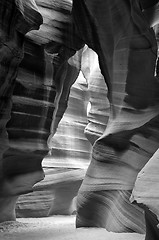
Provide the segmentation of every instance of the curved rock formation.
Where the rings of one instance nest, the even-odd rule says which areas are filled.
[[[87,115],[88,123],[85,129],[85,134],[87,138],[90,142],[93,145],[96,140],[102,135],[106,128],[110,113],[110,104],[107,96],[108,92],[107,86],[104,79],[103,75],[101,73],[98,61],[98,55],[91,49],[86,46],[85,46],[83,51],[82,58],[81,66],[81,70],[87,81],[88,87],[89,99],[89,103],[87,111]]]
[[[6,125],[10,118],[11,106],[11,98],[13,91],[17,74],[18,67],[23,57],[23,49],[24,35],[29,31],[33,29],[38,29],[42,21],[42,17],[38,10],[34,1],[30,0],[26,2],[24,1],[0,1],[0,35],[1,43],[0,50],[1,54],[0,61],[1,66],[0,77],[1,81],[0,92],[1,105],[0,110],[1,115],[0,122],[0,127],[1,131],[0,138],[1,142],[0,165],[0,190],[1,194],[0,199],[0,221],[11,220],[15,219],[15,203],[17,199],[17,191],[20,190],[16,188],[21,188],[18,182],[22,181],[20,175],[18,180],[14,178],[14,174],[10,174],[10,170],[16,164],[8,158],[6,160],[5,154],[8,148],[8,141],[6,129]]]
[[[159,196],[158,195],[158,191],[155,190],[158,189],[158,162],[159,150],[157,150],[153,155],[148,162],[142,169],[139,173],[136,180],[134,188],[132,193],[131,200],[132,202],[135,201],[140,204],[144,204],[146,206],[154,213],[155,213],[159,220],[159,211],[158,209],[159,205],[158,200]]]
[[[142,233],[145,231],[143,210],[136,205],[132,206],[129,200],[138,173],[144,166],[158,148],[158,136],[156,133],[158,129],[157,121],[158,117],[158,79],[154,76],[157,52],[157,46],[155,36],[153,31],[149,26],[140,8],[138,1],[130,1],[129,4],[124,1],[120,2],[114,1],[110,2],[106,1],[75,1],[73,3],[73,15],[78,30],[83,39],[90,47],[96,51],[99,57],[100,68],[108,87],[108,96],[111,108],[109,120],[106,129],[101,137],[94,143],[91,162],[89,166],[84,180],[78,194],[77,227],[103,227],[110,231],[122,232],[123,231],[134,231]]]
[[[31,190],[33,185],[42,178],[41,161],[51,144],[59,123],[67,107],[70,88],[77,78],[81,69],[86,78],[90,91],[90,97],[91,107],[89,115],[89,123],[85,130],[87,136],[93,146],[92,158],[78,195],[77,227],[103,227],[110,231],[122,232],[127,231],[144,233],[145,227],[142,208],[131,204],[129,200],[138,174],[144,166],[148,175],[152,159],[157,157],[154,153],[158,150],[158,129],[159,103],[158,94],[159,90],[158,79],[155,75],[156,68],[157,46],[155,34],[152,28],[158,21],[156,10],[158,6],[154,0],[150,7],[147,1],[132,0],[128,1],[78,0],[70,1],[52,1],[36,0],[38,7],[43,16],[44,22],[39,31],[33,31],[27,35],[28,41],[34,40],[35,48],[39,57],[40,69],[34,69],[36,56],[31,56],[32,64],[25,63],[26,57],[21,65],[24,69],[29,67],[31,81],[24,79],[19,82],[21,71],[17,80],[17,87],[14,92],[12,117],[7,126],[10,139],[10,148],[6,147],[7,141],[5,127],[10,117],[10,101],[20,57],[25,33],[31,29],[37,28],[41,23],[41,16],[38,12],[35,2],[30,0],[27,5],[21,0],[17,1],[2,1],[1,25],[2,33],[2,57],[1,61],[2,69],[1,73],[5,83],[1,85],[1,116],[1,136],[3,160],[1,162],[2,183],[1,190],[3,197],[1,206],[4,210],[0,221],[11,219],[15,219],[14,209],[17,195]],[[94,73],[90,67],[81,67],[83,48],[86,43],[98,56],[101,74],[98,67]],[[104,97],[94,95],[94,82],[93,78],[98,76],[105,91],[100,90]],[[138,178],[134,190],[137,199],[138,186],[140,190],[140,182]],[[58,195],[57,200],[64,196],[63,188]],[[8,14],[13,24],[13,28],[9,27]],[[93,97],[103,100],[96,105]],[[33,119],[33,127],[27,119]],[[18,126],[16,122],[17,115],[20,120]],[[25,32],[20,30],[23,24]],[[30,98],[32,107],[28,107]],[[33,13],[33,18],[26,14]],[[102,72],[106,85],[103,84]],[[45,141],[48,137],[48,147]],[[63,176],[70,177],[67,173]],[[50,213],[55,213],[53,208]],[[37,119],[41,119],[38,125]],[[143,197],[142,203],[146,203]],[[96,88],[99,83],[95,82]],[[38,20],[37,24],[34,15]],[[105,97],[105,104],[102,102]],[[51,133],[48,132],[51,126]],[[97,111],[97,115],[93,113]]]
[[[2,106],[2,142],[8,141],[6,137],[5,126],[8,121],[7,128],[9,140],[8,147],[4,146],[4,151],[0,151],[3,155],[2,166],[2,173],[1,190],[3,198],[1,203],[2,209],[2,217],[1,221],[15,219],[15,204],[19,195],[32,191],[33,185],[44,178],[44,173],[41,166],[41,162],[46,155],[49,149],[49,139],[47,145],[47,140],[50,134],[50,129],[52,129],[50,138],[54,135],[57,126],[66,108],[70,87],[76,79],[79,73],[79,69],[78,64],[73,64],[73,61],[79,61],[82,54],[78,51],[70,65],[66,60],[75,53],[75,50],[67,46],[71,41],[65,45],[66,36],[69,36],[71,1],[56,2],[44,1],[39,0],[35,2],[31,0],[26,3],[23,1],[11,1],[2,2],[1,15],[4,19],[1,19],[2,29],[2,43],[4,40],[4,56],[9,51],[6,59],[2,55],[2,65],[6,65],[2,74],[6,77],[6,81],[2,88],[2,99],[4,99]],[[44,22],[40,29],[27,34],[25,41],[25,52],[24,59],[20,67],[17,79],[16,76],[18,63],[22,60],[23,50],[24,34],[31,30],[38,29],[42,21],[42,17]],[[9,122],[11,106],[10,102],[13,93],[13,104],[11,118]],[[13,87],[16,79],[16,85],[14,93],[13,92]],[[12,21],[13,27],[10,23],[8,20]],[[49,7],[46,12],[47,5]]]
[[[130,199],[132,203],[138,204],[140,206],[145,210],[146,228],[146,239],[157,239],[159,236],[159,223],[158,202],[158,182],[157,178],[158,174],[158,155],[159,149],[157,149],[145,166],[141,170],[138,174],[132,194]],[[159,59],[157,60],[156,69],[156,76],[158,79],[159,75]],[[155,30],[157,41],[158,43],[158,35],[159,25],[155,25]],[[158,129],[155,129],[155,134],[157,137],[158,133]],[[154,131],[154,128],[151,124],[151,130],[153,129]],[[149,148],[149,146],[146,147]]]
[[[87,112],[88,94],[86,81],[81,73],[71,88],[68,102],[68,106],[59,124],[56,132],[50,143],[51,148],[50,153],[42,162],[43,169],[45,173],[45,179],[33,187],[34,192],[19,197],[16,208],[16,213],[18,217],[42,217],[57,214],[71,214],[76,211],[75,198],[84,176],[89,163],[91,147],[84,135],[84,129],[87,123]]]
[[[42,17],[46,2],[38,1],[38,8],[34,0],[28,1],[1,1],[1,18],[2,63],[3,69],[1,79],[5,79],[1,87],[2,104],[1,109],[2,116],[1,121],[1,125],[2,132],[1,137],[3,158],[1,162],[1,175],[2,179],[1,184],[1,208],[2,213],[0,221],[15,219],[15,205],[18,195],[32,191],[33,185],[44,178],[44,174],[41,165],[41,163],[48,151],[47,140],[50,134],[50,130],[52,122],[52,118],[55,107],[59,105],[63,96],[64,102],[68,97],[69,88],[73,82],[69,85],[64,82],[66,75],[71,76],[73,73],[72,81],[74,81],[79,71],[77,67],[73,67],[66,61],[72,53],[72,49],[70,50],[66,46],[63,50],[63,42],[61,42],[61,32],[59,29],[60,39],[58,36],[60,43],[55,44],[55,39],[52,39],[52,31],[46,40],[46,36],[43,31],[39,30],[39,35],[34,33],[34,31],[25,38],[25,54],[24,59],[20,67],[17,78],[17,68],[23,56],[23,49],[24,35],[31,30],[38,29],[40,24],[42,24]],[[55,34],[58,21],[58,19],[62,30],[69,27],[70,3],[69,1],[64,12],[66,19],[63,20],[63,13],[60,12],[61,8],[59,3],[53,2],[53,7],[59,15],[55,15],[55,27],[51,26]],[[11,117],[9,122],[11,107],[11,97],[13,95],[13,105]],[[45,23],[41,26],[50,25],[45,22],[48,18],[43,17]],[[5,129],[7,123],[9,143]],[[49,23],[53,21],[49,11]],[[16,86],[13,94],[13,87],[15,83],[16,78]],[[54,75],[55,84],[51,83]],[[64,73],[59,75],[59,69]],[[61,52],[56,54],[59,48]],[[53,71],[52,63],[55,66]],[[45,39],[45,44],[41,39]],[[36,34],[39,36],[35,39]],[[63,108],[62,114],[66,107]]]

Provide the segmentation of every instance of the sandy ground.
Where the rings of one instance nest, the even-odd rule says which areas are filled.
[[[140,240],[144,240],[144,235],[132,233],[116,233],[108,232],[104,229],[99,229],[93,228],[89,229],[87,228],[75,229],[75,216],[52,216],[54,217],[42,218],[21,218],[14,222],[5,222],[0,224],[0,240],[87,240]]]

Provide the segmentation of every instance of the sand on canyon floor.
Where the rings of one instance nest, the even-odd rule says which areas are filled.
[[[116,233],[108,232],[104,229],[94,228],[85,228],[75,229],[75,216],[51,216],[53,217],[41,218],[18,218],[16,222],[12,221],[8,222],[0,223],[0,240],[129,240],[144,240],[144,234],[128,233]]]

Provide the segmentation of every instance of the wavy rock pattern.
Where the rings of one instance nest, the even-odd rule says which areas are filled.
[[[84,135],[84,129],[87,123],[87,119],[86,114],[88,98],[87,93],[87,84],[81,73],[76,82],[72,87],[69,96],[68,107],[62,119],[59,124],[57,131],[52,139],[51,146],[52,147],[50,155],[44,159],[42,164],[45,174],[45,179],[34,187],[34,192],[20,197],[17,204],[16,210],[17,216],[29,217],[46,216],[54,214],[72,214],[76,209],[73,199],[75,197],[83,179],[89,163],[91,148],[91,146]]]
[[[81,64],[82,66],[81,73],[72,87],[69,96],[68,107],[58,126],[57,130],[50,143],[51,149],[50,156],[49,156],[43,160],[43,168],[45,172],[45,179],[34,187],[34,193],[31,193],[25,196],[20,197],[16,207],[17,216],[47,216],[53,214],[69,214],[75,211],[74,201],[71,200],[75,197],[83,179],[89,163],[91,147],[84,135],[84,129],[87,123],[87,111],[88,99],[91,103],[91,109],[90,117],[88,118],[91,126],[95,125],[96,129],[94,134],[91,127],[90,135],[96,136],[96,131],[99,135],[104,123],[105,116],[101,116],[100,112],[96,111],[99,117],[96,117],[95,113],[92,109],[93,107],[97,108],[98,101],[101,102],[99,97],[106,96],[107,92],[105,87],[102,91],[102,86],[96,81],[96,86],[94,80],[99,80],[103,81],[103,86],[106,87],[104,80],[100,72],[98,62],[97,55],[91,50],[85,47],[82,53]],[[99,91],[97,95],[92,95],[91,89],[95,91],[95,87]],[[87,136],[89,133],[89,128],[87,125]],[[35,198],[39,199],[35,205]],[[93,78],[93,76],[98,76],[99,78]],[[94,124],[95,121],[99,121],[98,122]],[[72,186],[70,191],[70,185]]]
[[[44,178],[44,174],[41,165],[42,160],[46,155],[49,149],[47,144],[47,140],[49,136],[52,122],[52,118],[55,119],[55,125],[53,121],[53,129],[50,133],[54,134],[57,126],[66,108],[66,100],[67,102],[70,87],[78,76],[79,70],[78,64],[74,66],[68,63],[67,59],[76,52],[67,47],[63,46],[64,40],[59,42],[57,41],[63,37],[62,30],[66,30],[67,36],[70,23],[70,13],[71,5],[69,1],[63,7],[59,1],[59,5],[55,2],[37,1],[37,5],[33,0],[26,3],[22,1],[17,1],[18,8],[14,7],[18,12],[20,20],[15,19],[15,28],[22,34],[27,33],[27,31],[37,29],[42,22],[43,16],[44,22],[38,33],[33,31],[25,39],[24,58],[20,66],[15,85],[15,89],[13,95],[13,104],[11,118],[7,125],[9,141],[9,148],[5,153],[3,159],[3,173],[6,179],[2,187],[3,194],[16,195],[9,205],[13,213],[11,219],[15,218],[15,211],[14,213],[15,204],[18,195],[32,191],[33,185]],[[74,60],[80,58],[81,55],[79,51],[74,58]],[[23,36],[20,35],[22,39],[18,39],[21,48]],[[9,9],[11,15],[15,13],[13,9]],[[59,23],[58,30],[56,35],[57,23]],[[58,35],[56,40],[51,37]],[[8,85],[9,91],[14,90]],[[50,10],[45,11],[48,6]],[[50,36],[47,31],[47,26],[50,34]],[[8,6],[11,4],[7,1]],[[51,27],[54,31],[50,31]],[[5,219],[9,219],[8,215]],[[6,109],[10,111],[11,108]],[[38,8],[42,14],[40,14]],[[22,17],[24,14],[24,20]]]
[[[78,207],[77,214],[77,227],[91,226],[92,227],[105,227],[107,230],[120,232],[125,231],[136,231],[141,233],[145,231],[143,212],[139,207],[131,205],[129,199],[138,173],[144,166],[158,148],[158,89],[158,80],[154,76],[157,51],[157,45],[153,30],[149,28],[142,13],[137,1],[131,1],[131,7],[123,2],[112,1],[111,3],[106,1],[75,1],[73,3],[73,16],[78,29],[85,42],[98,53],[101,70],[108,87],[108,96],[111,108],[109,120],[106,129],[101,137],[94,143],[91,162],[79,192],[77,200]],[[119,205],[115,202],[117,198]]]
[[[158,192],[155,190],[158,189],[157,173],[158,165],[158,155],[159,149],[155,148],[153,152],[154,153],[150,159],[147,163],[141,170],[138,174],[133,191],[131,197],[131,202],[136,202],[143,206],[144,206],[145,209],[150,209],[159,219],[158,206]],[[159,25],[156,25],[154,28],[156,36],[157,42],[158,44],[159,42]],[[156,76],[158,79],[159,75],[159,59],[157,59],[156,70]],[[157,137],[158,133],[158,129],[155,129],[154,133]],[[146,147],[149,148],[148,144]],[[152,129],[154,129],[153,126]]]
[[[36,32],[36,31],[31,32],[28,36],[29,38],[34,39],[35,42],[39,44],[45,44],[45,51],[50,55],[52,59],[53,69],[53,84],[56,88],[55,109],[53,116],[53,118],[50,135],[47,143],[50,149],[52,148],[52,139],[57,129],[58,124],[63,116],[64,113],[67,107],[67,103],[71,85],[74,83],[79,74],[81,61],[82,51],[78,51],[72,58],[71,56],[76,52],[70,47],[72,35],[69,35],[70,23],[70,15],[71,5],[69,1],[67,1],[68,5],[64,5],[60,1],[51,2],[37,1],[38,6],[41,11],[44,18],[44,23],[41,27],[40,31]],[[56,166],[56,169],[45,169],[46,177],[44,182],[39,189],[44,189],[43,186],[44,186],[50,189],[51,193],[53,192],[54,196],[50,204],[50,208],[48,212],[44,209],[45,215],[60,213],[65,214],[71,214],[75,208],[72,203],[73,197],[77,195],[77,190],[78,190],[82,180],[84,177],[85,170],[78,170],[78,162],[80,165],[83,160],[78,161],[76,155],[76,162],[75,160],[77,170],[72,171],[63,169],[57,169],[57,162],[55,148],[54,151],[55,159],[52,166]],[[81,122],[77,123],[78,127],[79,127],[82,135],[82,129],[84,122],[82,117]],[[71,150],[66,149],[69,155],[69,161],[73,158]],[[83,159],[89,156],[88,149],[84,150],[87,154],[84,151]],[[66,157],[65,158],[65,164],[63,168],[70,167]],[[46,12],[45,6],[48,4],[50,12]],[[50,32],[50,36],[49,34],[44,35],[44,32],[47,33],[47,28]],[[21,203],[17,205],[23,206],[23,199]],[[49,36],[49,38],[44,39],[43,36]],[[77,116],[79,116],[79,112],[81,111],[79,106],[79,111]],[[48,168],[46,162],[46,158],[44,162]],[[20,214],[23,215],[23,209]],[[87,142],[86,146],[90,147]],[[71,57],[68,62],[66,60]],[[64,146],[64,148],[68,148],[68,146]],[[70,190],[70,183],[72,187]],[[49,166],[51,163],[49,160]],[[44,206],[45,204],[45,198],[44,200]],[[67,179],[65,179],[67,175]],[[55,140],[56,142],[56,135]],[[76,153],[77,156],[77,150]]]
[[[15,88],[12,99],[13,103],[10,122],[8,122],[7,127],[9,138],[9,143],[10,149],[6,152],[5,156],[13,154],[18,160],[18,154],[20,159],[25,162],[27,158],[27,165],[29,165],[29,161],[34,161],[30,159],[34,157],[37,163],[31,163],[31,165],[35,165],[33,168],[37,169],[36,168],[36,164],[38,165],[38,160],[40,163],[48,151],[47,142],[48,137],[50,133],[50,129],[52,121],[53,112],[55,108],[54,101],[56,94],[56,89],[52,85],[52,73],[50,70],[50,77],[47,71],[47,78],[46,75],[46,71],[48,66],[44,52],[44,48],[33,43],[25,38],[25,51],[24,58],[19,68],[18,75],[16,79]],[[21,163],[23,169],[25,163]],[[26,166],[24,171],[26,170],[27,166]],[[18,170],[22,172],[22,169]]]
[[[85,134],[88,139],[92,145],[94,144],[95,140],[96,140],[102,135],[105,130],[109,118],[110,112],[110,104],[107,96],[108,92],[107,86],[104,79],[103,75],[101,73],[98,61],[98,55],[91,49],[87,47],[89,46],[85,46],[83,50],[81,65],[81,70],[86,80],[88,85],[89,101],[88,110],[87,108],[88,113],[87,115],[88,123],[85,129]]]
[[[21,188],[18,183],[22,179],[10,179],[10,172],[8,175],[8,169],[11,169],[16,163],[13,158],[12,162],[10,158],[6,159],[5,154],[9,146],[7,133],[6,132],[6,125],[10,118],[11,108],[12,104],[11,102],[11,98],[14,88],[15,83],[15,79],[17,75],[18,67],[23,57],[23,49],[24,35],[29,31],[33,29],[38,29],[42,22],[42,18],[36,6],[35,2],[31,0],[27,1],[11,1],[0,1],[0,39],[1,43],[0,50],[1,54],[0,61],[1,68],[0,77],[1,81],[0,92],[0,100],[1,98],[0,111],[1,115],[0,122],[1,133],[0,136],[1,146],[0,173],[0,177],[1,181],[0,188],[1,193],[0,200],[0,210],[1,214],[0,221],[11,220],[15,220],[15,203],[17,199],[16,192],[17,194],[17,188]]]
[[[55,96],[60,95],[63,83],[62,81],[56,93],[55,90],[56,86],[52,86],[52,56],[45,51],[43,46],[37,45],[37,42],[33,43],[34,39],[31,35],[25,39],[25,54],[24,59],[20,67],[16,83],[13,99],[13,105],[11,119],[9,122],[11,107],[11,102],[10,102],[17,73],[17,68],[23,56],[23,48],[24,36],[28,31],[38,29],[43,19],[34,0],[25,1],[21,1],[1,1],[1,31],[2,49],[2,67],[4,64],[4,71],[2,71],[2,79],[6,79],[1,87],[2,105],[1,107],[2,117],[1,125],[3,130],[1,136],[3,160],[1,165],[3,172],[2,174],[3,180],[1,188],[1,192],[4,196],[1,202],[2,220],[11,220],[15,219],[15,205],[18,195],[32,191],[32,186],[37,182],[43,179],[44,175],[41,165],[42,160],[48,151],[47,140],[49,136],[53,112],[55,108],[54,102]],[[7,127],[9,139],[9,146],[5,130],[5,126],[8,121]],[[64,74],[68,71],[64,68]],[[57,83],[61,82],[57,78]],[[67,67],[69,64],[63,64]],[[65,77],[61,79],[64,81]],[[61,61],[58,66],[60,67]],[[42,37],[42,35],[37,38]]]
[[[77,227],[103,227],[110,231],[122,232],[127,231],[134,231],[142,233],[145,231],[143,212],[140,208],[130,204],[129,198],[138,174],[134,192],[137,196],[140,186],[140,178],[144,186],[146,174],[138,175],[142,168],[149,174],[149,169],[153,169],[156,163],[153,159],[157,159],[155,153],[158,149],[158,118],[159,114],[158,107],[158,78],[154,76],[157,53],[157,44],[154,32],[151,27],[158,22],[157,9],[158,5],[148,7],[143,0],[140,6],[139,1],[135,0],[128,2],[124,1],[78,0],[70,1],[47,1],[37,0],[38,9],[33,0],[28,1],[1,1],[2,5],[1,20],[2,55],[1,63],[3,71],[1,72],[4,83],[1,87],[1,126],[2,132],[1,136],[3,160],[1,161],[3,182],[1,188],[4,197],[1,201],[2,215],[0,221],[15,219],[14,205],[18,197],[10,195],[25,193],[32,190],[32,186],[43,177],[41,162],[45,154],[52,145],[52,138],[57,130],[58,125],[67,107],[70,88],[77,78],[80,72],[84,45],[86,44],[98,54],[101,74],[98,67],[94,73],[91,68],[84,65],[82,70],[89,87],[91,108],[89,114],[89,123],[85,130],[87,136],[93,146],[92,158],[78,195]],[[55,203],[69,191],[65,184],[61,186],[61,178],[65,176],[75,188],[74,193],[76,192],[84,175],[84,169],[79,169],[65,172],[58,169],[48,169],[46,181],[34,187],[40,193],[42,188],[52,186],[52,175],[57,186]],[[33,61],[31,65],[27,62],[31,53],[27,44],[26,55],[22,64],[23,72],[19,71],[13,99],[13,108],[11,120],[7,123],[10,117],[11,106],[10,102],[14,83],[17,73],[17,68],[21,60],[23,37],[29,30],[37,29],[42,22],[38,7],[42,14],[44,22],[39,31],[33,31],[27,35],[28,42],[33,41],[31,49],[37,48],[39,57],[38,62],[35,55],[30,57]],[[52,214],[56,212],[54,206],[48,207],[49,203],[42,197],[46,204],[41,214]],[[97,90],[97,79],[102,80],[100,86],[104,87],[105,91],[100,91],[102,96],[95,96],[94,85]],[[5,128],[7,124],[10,141],[10,148],[6,151],[8,146]],[[40,69],[35,69],[35,61],[40,65]],[[69,211],[70,201],[73,197],[71,190],[68,207]],[[8,18],[12,23],[14,28],[10,28]],[[93,100],[103,98],[98,104]],[[28,119],[32,119],[33,128]],[[52,200],[52,193],[47,193]],[[142,203],[146,203],[142,195]],[[103,83],[103,76],[107,86]],[[15,121],[19,117],[19,124]],[[48,146],[46,142],[49,135]],[[29,74],[29,78],[23,78]],[[155,164],[151,166],[151,160]],[[38,209],[34,209],[35,215]],[[102,102],[105,97],[105,104]],[[48,132],[51,126],[51,133]],[[53,122],[51,118],[53,112]],[[19,213],[23,204],[19,208]]]

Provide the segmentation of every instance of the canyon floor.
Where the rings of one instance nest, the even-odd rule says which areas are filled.
[[[116,233],[108,232],[104,229],[90,228],[85,228],[75,229],[75,216],[51,216],[53,217],[41,218],[18,218],[16,222],[13,221],[1,223],[0,226],[0,240],[86,240],[84,239],[91,240],[144,240],[144,235],[140,234],[132,233]]]

